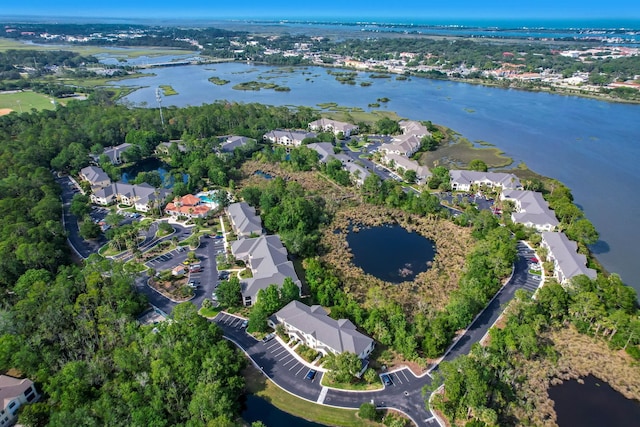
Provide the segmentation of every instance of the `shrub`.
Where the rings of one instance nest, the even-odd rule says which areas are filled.
[[[364,403],[360,406],[358,414],[361,418],[374,421],[378,419],[379,415],[377,410],[376,409],[375,405],[371,403]]]

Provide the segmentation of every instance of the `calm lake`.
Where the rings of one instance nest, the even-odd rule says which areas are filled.
[[[640,421],[640,402],[628,399],[613,389],[606,383],[591,375],[583,378],[584,384],[580,384],[577,380],[565,381],[563,384],[549,388],[549,396],[554,401],[558,427],[564,427],[578,426],[585,427],[600,427],[604,426],[631,427],[637,426]]]
[[[366,273],[385,281],[393,283],[399,283],[413,280],[417,274],[427,270],[429,265],[435,257],[436,249],[432,241],[414,232],[410,232],[399,226],[381,226],[377,227],[362,228],[357,232],[351,231],[346,238],[353,255],[353,263]]]
[[[283,68],[236,63],[157,68],[148,71],[152,76],[117,82],[121,84],[141,87],[123,100],[138,106],[157,107],[155,91],[160,84],[170,85],[180,94],[162,98],[162,105],[188,106],[224,100],[248,103],[255,102],[272,105],[315,106],[320,103],[334,102],[340,105],[370,110],[368,105],[383,97],[391,99],[382,108],[397,112],[401,116],[416,120],[428,120],[452,128],[472,141],[487,141],[500,148],[517,163],[524,162],[534,171],[558,179],[570,187],[576,200],[600,233],[601,241],[592,248],[600,261],[609,271],[619,273],[626,283],[640,290],[640,265],[635,258],[637,254],[635,236],[640,236],[640,198],[636,196],[640,173],[640,105],[617,104],[575,97],[480,86],[412,77],[404,82],[392,78],[369,79],[370,73],[359,73],[356,85],[342,85],[322,67]],[[232,89],[233,85],[250,81],[263,81],[289,87],[291,92],[276,92],[272,90],[240,91]],[[221,86],[212,84],[207,79],[214,76],[231,82]],[[373,83],[366,88],[359,85],[364,81]]]

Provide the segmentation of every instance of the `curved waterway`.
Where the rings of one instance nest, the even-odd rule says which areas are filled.
[[[346,238],[353,255],[353,263],[366,273],[385,281],[397,284],[406,281],[411,281],[420,273],[426,271],[435,256],[436,250],[434,242],[414,232],[410,232],[399,226],[380,226],[359,229],[359,232],[351,231]]]
[[[534,171],[560,180],[571,188],[577,204],[581,206],[600,233],[601,239],[592,249],[606,269],[620,274],[624,282],[640,290],[640,263],[636,261],[637,243],[632,237],[640,227],[640,198],[635,196],[640,176],[640,105],[625,105],[569,96],[489,87],[412,77],[405,81],[397,81],[395,77],[370,79],[370,72],[359,72],[356,85],[341,84],[322,67],[281,68],[240,63],[227,63],[152,69],[153,76],[116,82],[117,85],[146,86],[131,93],[123,101],[157,108],[155,89],[162,84],[169,84],[180,94],[163,98],[162,105],[187,106],[224,100],[248,103],[255,102],[271,105],[308,106],[334,102],[340,105],[371,110],[368,105],[383,97],[390,98],[381,108],[397,112],[400,116],[416,120],[427,120],[450,127],[472,141],[487,141],[501,149],[517,163],[523,161]],[[232,89],[234,84],[263,80],[290,88],[291,92],[276,92],[272,90],[240,91]],[[212,84],[207,79],[214,76],[231,82],[221,86]],[[371,82],[371,86],[361,87],[359,82]]]

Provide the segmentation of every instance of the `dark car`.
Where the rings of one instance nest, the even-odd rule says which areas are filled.
[[[393,383],[390,375],[388,374],[382,374],[381,377],[381,379],[384,385],[387,386],[391,386]]]
[[[315,378],[317,371],[312,369],[310,370],[309,370],[305,377],[305,380],[312,380]]]

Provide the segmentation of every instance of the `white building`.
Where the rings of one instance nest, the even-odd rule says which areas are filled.
[[[347,319],[335,320],[329,317],[327,312],[318,304],[310,307],[298,301],[292,301],[274,315],[277,321],[283,325],[287,334],[292,338],[300,341],[306,345],[326,355],[330,353],[339,354],[346,352],[354,353],[361,359],[365,359],[372,351],[374,347],[373,339],[357,331],[355,325]]]
[[[25,404],[34,402],[38,400],[40,396],[36,390],[33,382],[28,379],[19,379],[5,375],[0,375],[0,402],[2,405],[0,409],[0,426],[5,427],[11,426],[15,424],[17,420],[17,414],[20,407]]]
[[[501,195],[501,200],[506,201],[510,201],[514,203],[515,209],[511,216],[514,223],[518,223],[542,231],[553,231],[559,224],[554,212],[549,208],[548,204],[541,194],[536,192],[523,190],[504,190]]]
[[[268,141],[272,143],[277,144],[288,146],[300,146],[303,140],[309,138],[314,138],[317,136],[315,133],[311,132],[292,130],[275,130],[265,134],[263,138]]]
[[[331,132],[336,136],[341,133],[346,137],[348,137],[353,133],[357,132],[358,126],[352,124],[324,118],[317,120],[312,122],[308,124],[310,130],[314,131]]]
[[[577,243],[569,240],[565,234],[560,232],[542,232],[542,237],[541,246],[547,249],[548,253],[547,257],[547,261],[553,262],[554,266],[553,275],[561,284],[566,285],[574,277],[580,275],[585,275],[594,280],[597,275],[596,271],[587,267],[587,260],[585,256],[577,252]]]
[[[469,191],[473,185],[480,186],[485,186],[493,188],[512,189],[517,189],[521,188],[521,183],[517,176],[508,173],[484,172],[465,170],[450,170],[450,180],[451,188],[456,191]]]

